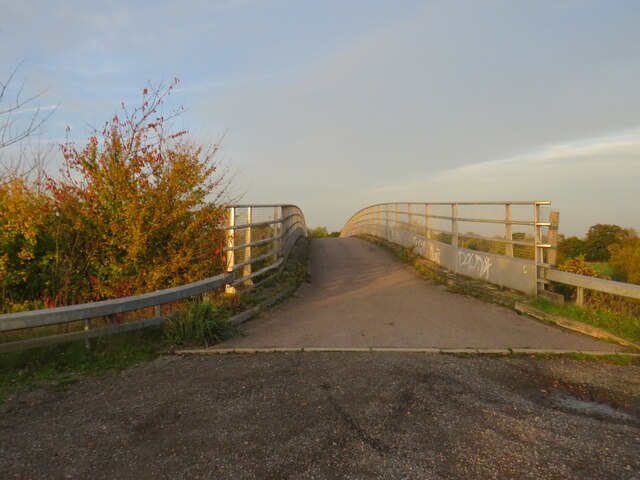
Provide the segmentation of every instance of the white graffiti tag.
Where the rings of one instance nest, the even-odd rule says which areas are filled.
[[[490,268],[492,265],[490,258],[486,256],[482,256],[475,253],[469,253],[458,251],[459,267],[466,270],[467,274],[471,276],[475,276],[481,278],[489,279]]]
[[[429,243],[429,247],[428,258],[430,261],[440,265],[441,261],[441,249]]]
[[[413,238],[414,248],[414,253],[416,253],[422,255],[424,241],[422,238],[414,236]]]

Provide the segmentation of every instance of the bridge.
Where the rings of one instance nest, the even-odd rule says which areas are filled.
[[[310,276],[294,297],[244,325],[246,336],[210,349],[206,353],[258,352],[244,355],[166,356],[125,371],[68,384],[66,392],[32,392],[0,404],[0,469],[6,478],[429,478],[633,478],[640,469],[640,379],[637,366],[577,361],[562,357],[471,355],[429,355],[421,353],[462,352],[490,353],[552,351],[618,352],[619,347],[534,321],[505,308],[452,292],[426,279],[362,236],[393,242],[425,257],[424,261],[475,278],[488,288],[521,287],[521,295],[543,295],[550,277],[582,288],[636,295],[635,287],[553,273],[553,217],[546,204],[531,202],[528,206],[484,205],[477,209],[502,211],[504,217],[464,212],[477,208],[465,205],[390,204],[373,206],[357,213],[347,223],[341,238],[311,239]],[[80,325],[74,332],[0,344],[7,351],[104,335],[163,323],[166,304],[212,291],[252,288],[280,268],[307,230],[301,210],[291,205],[229,206],[226,225],[226,273],[199,282],[122,299],[0,316],[0,331],[59,324]],[[153,317],[112,324],[108,317],[141,309],[153,310]],[[530,218],[515,212],[529,210]]]
[[[553,269],[559,214],[550,209],[549,201],[512,202],[394,203],[374,205],[360,210],[347,221],[339,238],[311,240],[310,282],[302,287],[295,298],[246,326],[247,337],[226,343],[220,348],[348,348],[507,349],[594,351],[618,351],[620,347],[546,325],[507,309],[448,292],[443,288],[419,278],[407,267],[393,260],[377,246],[358,237],[369,236],[400,245],[445,269],[501,287],[513,289],[529,296],[552,295],[546,288],[551,280],[575,286],[578,291],[577,302],[582,303],[585,288],[640,299],[640,287],[561,272]],[[219,227],[226,232],[226,273],[187,285],[131,297],[57,308],[0,315],[0,332],[67,323],[79,326],[74,332],[0,343],[0,352],[83,339],[162,324],[164,320],[162,305],[202,294],[226,286],[227,293],[261,282],[284,264],[298,238],[307,234],[303,212],[295,205],[234,205],[227,208],[227,222]],[[154,307],[154,315],[150,318],[115,323],[107,321],[117,314]]]

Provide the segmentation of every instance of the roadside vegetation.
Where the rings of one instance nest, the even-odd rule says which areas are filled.
[[[164,330],[167,341],[172,345],[201,345],[206,347],[212,344],[218,343],[238,335],[239,330],[228,321],[236,309],[219,302],[215,303],[209,300],[196,302],[189,302],[186,307],[176,311],[165,321]]]
[[[218,294],[209,298],[180,303],[170,306],[168,318],[164,325],[98,338],[91,340],[91,349],[87,350],[83,342],[77,342],[16,352],[0,354],[0,403],[14,395],[42,388],[53,392],[63,391],[84,376],[104,375],[110,372],[117,372],[132,366],[149,361],[180,348],[190,346],[210,346],[221,341],[240,335],[239,329],[229,321],[232,317],[251,308],[268,309],[271,305],[292,295],[301,283],[308,279],[307,264],[309,253],[308,239],[300,239],[294,248],[289,259],[280,271],[270,272],[257,287],[240,291],[234,295]]]
[[[636,315],[621,313],[611,308],[602,307],[598,308],[588,307],[584,309],[573,304],[559,305],[543,298],[539,298],[528,303],[529,304],[547,313],[558,315],[582,322],[602,329],[614,334],[625,339],[640,345],[640,317]]]
[[[90,341],[90,349],[86,348],[83,340],[56,345],[0,354],[0,402],[8,396],[38,388],[58,390],[74,382],[83,375],[101,375],[113,371],[119,371],[137,364],[149,361],[178,347],[195,345],[206,346],[228,339],[238,334],[238,330],[229,323],[229,317],[247,307],[239,297],[222,295],[211,299],[183,302],[173,306],[173,310],[163,326],[153,327],[96,338]]]
[[[168,84],[143,88],[139,104],[131,107],[122,103],[118,112],[100,128],[95,128],[80,146],[70,139],[61,145],[60,172],[54,176],[47,173],[39,158],[22,157],[10,164],[5,148],[18,142],[26,142],[47,117],[35,114],[23,129],[8,121],[0,124],[3,140],[0,144],[0,314],[55,307],[133,295],[193,282],[222,273],[227,263],[222,250],[225,239],[219,225],[224,222],[223,203],[228,200],[229,171],[217,158],[221,144],[199,145],[190,140],[186,131],[174,129],[175,120],[182,112],[182,108],[171,110],[164,107],[178,81]],[[243,305],[218,296],[211,301],[174,304],[166,311],[173,312],[165,328],[151,328],[93,339],[89,351],[82,341],[0,354],[0,397],[37,386],[56,388],[73,382],[79,374],[100,374],[152,359],[179,344],[210,344],[236,333],[225,321]],[[63,333],[83,326],[67,324],[39,329],[0,334],[0,341],[10,341],[48,333]],[[146,312],[131,312],[104,321],[125,322]],[[19,110],[21,103],[0,106],[9,112]]]
[[[187,132],[172,130],[172,120],[181,113],[180,109],[163,114],[162,107],[175,85],[176,81],[165,87],[142,89],[140,105],[130,108],[122,104],[120,111],[100,129],[94,130],[84,145],[78,146],[71,139],[61,145],[62,165],[58,176],[50,176],[41,170],[35,177],[13,170],[0,170],[0,313],[52,307],[126,296],[183,284],[213,276],[223,271],[224,258],[221,252],[224,238],[218,226],[225,217],[221,204],[228,190],[227,171],[216,158],[220,144],[205,146],[195,144],[187,138]]]
[[[0,403],[12,395],[23,393],[38,388],[42,388],[53,391],[60,391],[69,385],[76,382],[82,375],[102,375],[108,372],[121,370],[134,365],[154,359],[168,348],[162,327],[149,328],[106,337],[100,337],[92,341],[91,351],[86,349],[83,342],[75,342],[15,352],[0,354]]]
[[[561,237],[558,246],[558,270],[599,278],[610,279],[623,282],[640,284],[640,238],[635,230],[623,228],[617,225],[597,224],[590,227],[585,238],[571,237]],[[640,301],[604,293],[586,290],[584,308],[572,304],[576,298],[576,288],[560,284],[551,284],[552,290],[563,295],[569,305],[559,306],[541,298],[530,304],[548,313],[561,315],[601,328],[635,343],[640,343]]]

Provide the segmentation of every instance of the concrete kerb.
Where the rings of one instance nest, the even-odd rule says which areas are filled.
[[[361,353],[405,353],[428,354],[463,355],[561,355],[574,354],[590,356],[619,356],[640,357],[640,353],[632,353],[612,351],[589,351],[558,349],[540,349],[518,348],[502,349],[470,348],[406,348],[384,347],[263,347],[259,348],[198,348],[177,350],[173,354],[180,355],[214,355],[237,354],[280,353],[333,353],[338,352]]]

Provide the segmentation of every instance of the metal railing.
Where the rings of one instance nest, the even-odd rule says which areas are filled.
[[[555,246],[557,239],[558,213],[548,210],[549,201],[509,201],[505,202],[387,203],[366,207],[350,218],[341,232],[341,236],[364,234],[376,236],[406,247],[412,247],[416,253],[452,271],[534,295],[549,282],[544,276],[542,270],[555,262]]]
[[[375,205],[364,208],[349,219],[342,231],[341,236],[368,234],[408,247],[413,247],[414,252],[450,270],[535,295],[542,293],[551,282],[576,287],[576,304],[583,307],[585,289],[640,300],[640,285],[631,284],[555,270],[559,212],[548,210],[549,201],[532,201],[528,202],[468,202],[446,203],[391,203]],[[494,226],[493,235],[471,233],[460,226],[469,224]],[[468,211],[476,209],[493,210],[494,217],[475,215]],[[517,231],[528,228],[530,232]]]
[[[38,336],[21,340],[0,343],[0,353],[85,339],[87,346],[90,338],[159,325],[164,322],[163,305],[207,293],[226,286],[228,291],[241,284],[250,285],[255,278],[280,267],[287,258],[296,240],[306,234],[305,220],[301,210],[293,205],[232,205],[227,207],[227,223],[219,227],[226,231],[227,242],[224,250],[226,257],[226,271],[216,276],[185,285],[128,297],[54,308],[29,311],[0,315],[0,333],[9,332],[82,322],[83,327],[75,331]],[[152,317],[119,323],[115,321],[115,315],[151,308],[155,309]],[[107,325],[96,328],[92,321],[98,318],[104,318]]]
[[[230,287],[241,285],[252,285],[253,279],[281,266],[288,256],[296,240],[301,236],[306,236],[306,223],[302,212],[296,205],[234,205],[228,207],[227,216],[227,224],[223,227],[227,233],[227,244],[224,250],[227,260],[227,272],[231,273],[233,278],[230,283]]]
[[[593,277],[551,269],[545,270],[545,278],[550,281],[576,287],[576,298],[575,303],[579,306],[584,306],[585,301],[584,290],[591,290],[633,299],[640,300],[640,285],[631,284],[627,283]]]

